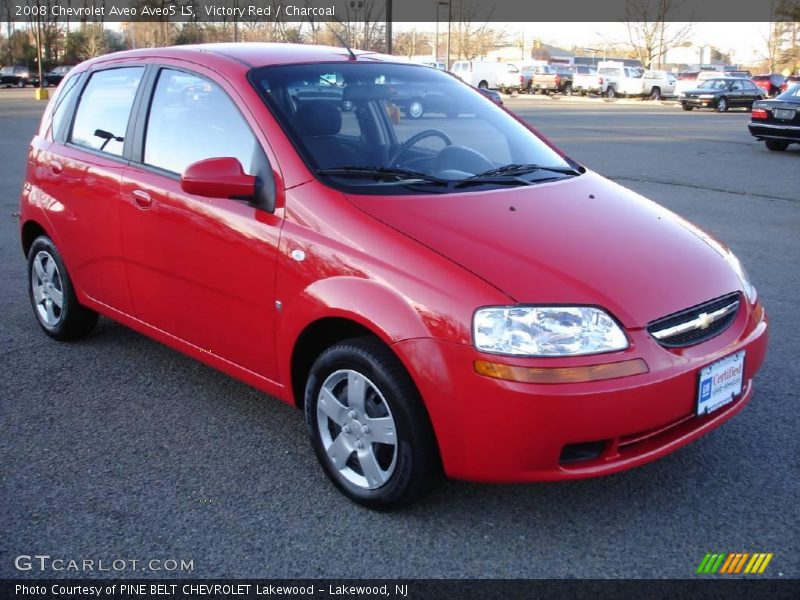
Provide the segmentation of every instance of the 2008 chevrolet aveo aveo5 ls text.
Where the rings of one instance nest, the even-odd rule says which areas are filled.
[[[86,335],[101,313],[304,410],[314,450],[326,474],[350,499],[373,508],[394,508],[418,498],[440,475],[492,483],[561,480],[614,473],[661,457],[720,425],[747,404],[767,347],[767,317],[742,265],[727,248],[680,217],[576,164],[520,119],[445,72],[385,56],[310,45],[220,45],[135,50],[102,57],[73,68],[51,101],[31,145],[21,204],[21,239],[29,264],[28,288],[35,316],[46,333],[62,341]],[[421,119],[405,113],[418,103],[429,106]]]

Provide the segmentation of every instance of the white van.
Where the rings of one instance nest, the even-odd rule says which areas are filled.
[[[453,74],[472,86],[484,89],[497,88],[497,75],[502,72],[506,72],[513,68],[517,68],[513,65],[500,62],[493,62],[462,60],[454,62],[451,70]]]

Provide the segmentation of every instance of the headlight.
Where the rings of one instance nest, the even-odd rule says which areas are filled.
[[[742,284],[746,297],[751,304],[755,302],[757,298],[757,292],[755,288],[751,283],[747,271],[733,252],[727,251],[726,260],[737,274]]]
[[[478,350],[489,353],[525,356],[573,356],[623,350],[628,347],[628,341],[623,331],[611,317],[601,309],[590,307],[568,307],[513,306],[509,307],[489,307],[480,309],[474,314],[473,325],[474,345]]]

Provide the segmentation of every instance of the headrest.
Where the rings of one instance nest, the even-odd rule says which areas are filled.
[[[342,118],[339,110],[333,102],[315,100],[304,104],[297,112],[295,116],[295,122],[296,128],[299,134],[305,136],[314,136],[333,135],[338,134],[341,129],[342,123]]]

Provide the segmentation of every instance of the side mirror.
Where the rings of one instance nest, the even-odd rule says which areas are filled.
[[[247,175],[238,159],[231,157],[220,157],[207,159],[195,162],[187,167],[181,178],[181,187],[183,191],[199,196],[213,198],[227,198],[247,200],[251,200],[255,197],[257,180],[255,176]]]

